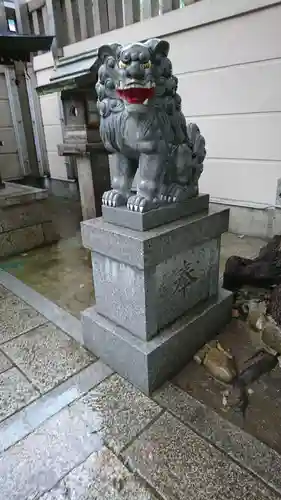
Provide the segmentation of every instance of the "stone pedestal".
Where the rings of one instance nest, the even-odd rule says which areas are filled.
[[[48,194],[47,190],[39,189],[32,187],[9,182],[5,182],[5,188],[0,190],[0,258],[4,258],[24,252],[43,245],[57,241],[59,238],[54,226],[48,198]]]
[[[102,218],[82,222],[82,235],[84,246],[91,250],[96,301],[96,305],[82,313],[83,334],[85,345],[110,366],[148,395],[190,360],[196,351],[222,327],[231,317],[231,295],[227,292],[219,290],[219,263],[221,234],[228,230],[229,210],[224,210],[214,213],[208,212],[208,197],[201,196],[179,207],[174,206],[174,216],[169,210],[161,214],[162,209],[155,210],[153,215],[134,213],[107,207]],[[148,230],[132,230],[128,226],[143,229],[149,226]],[[106,222],[104,218],[116,224]],[[174,220],[176,214],[180,219]]]

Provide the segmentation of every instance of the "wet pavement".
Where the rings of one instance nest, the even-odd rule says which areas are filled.
[[[144,395],[98,360],[65,332],[1,285],[0,290],[1,321],[0,326],[0,500],[131,500],[181,500],[185,499],[208,500],[248,499],[275,500],[281,497],[281,458],[277,453],[176,386],[175,381],[167,384],[150,398]]]
[[[0,267],[25,283],[51,301],[41,306],[40,297],[30,292],[24,297],[28,289],[14,278],[4,279],[12,285],[0,286],[0,500],[145,500],[243,500],[247,499],[274,500],[281,497],[281,457],[274,449],[281,451],[279,408],[280,375],[278,371],[273,373],[270,382],[265,378],[254,387],[252,414],[252,424],[243,423],[235,415],[221,412],[221,388],[202,367],[191,363],[172,381],[166,384],[149,399],[85,349],[72,338],[79,338],[79,322],[64,311],[79,317],[80,311],[94,303],[91,266],[88,253],[82,248],[79,229],[80,214],[78,205],[66,200],[54,207],[58,229],[62,238],[58,244],[36,250],[1,263]],[[234,254],[251,257],[257,254],[264,241],[227,234],[222,237],[221,272],[227,258]],[[225,347],[235,348],[241,359],[251,351],[243,326],[236,320],[222,333],[221,341]]]
[[[281,423],[281,371],[279,365],[269,374],[264,375],[256,382],[250,385],[251,392],[249,396],[249,405],[244,419],[238,410],[233,409],[225,410],[222,404],[222,397],[223,391],[227,388],[222,383],[214,379],[204,367],[191,361],[178,376],[176,376],[173,382],[190,395],[214,409],[217,413],[253,436],[259,439],[281,454],[281,435],[280,431]],[[222,346],[233,354],[236,360],[240,372],[247,359],[254,355],[256,351],[250,340],[249,329],[244,321],[234,319],[217,338]]]
[[[90,253],[82,247],[80,232],[81,211],[79,203],[71,200],[50,197],[49,202],[53,211],[53,218],[57,232],[61,238],[58,243],[30,251],[9,259],[0,261],[0,268],[8,272],[56,304],[80,318],[80,312],[94,303],[94,294]]]
[[[31,287],[38,292],[80,319],[80,312],[94,304],[95,301],[92,274],[91,258],[89,253],[82,245],[80,231],[81,212],[79,204],[73,201],[54,198],[50,198],[50,202],[53,209],[53,217],[56,224],[56,229],[62,239],[57,243],[44,248],[40,248],[0,262],[0,267]],[[240,255],[246,257],[251,257],[257,254],[264,241],[256,238],[242,237],[228,233],[223,235],[222,239],[221,260],[221,272],[223,272],[226,260],[232,255]]]

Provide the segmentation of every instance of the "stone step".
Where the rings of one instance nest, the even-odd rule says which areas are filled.
[[[51,221],[26,227],[20,228],[0,233],[0,258],[4,258],[22,253],[38,247],[58,241],[58,237]]]
[[[58,236],[53,225],[47,190],[40,189],[12,183],[5,183],[5,188],[0,191],[0,258],[9,257],[58,240]]]

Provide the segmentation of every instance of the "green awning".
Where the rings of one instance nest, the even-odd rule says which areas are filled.
[[[99,62],[97,54],[97,50],[89,52],[75,56],[60,58],[50,78],[50,82],[46,84],[37,87],[37,91],[39,95],[43,95],[55,92],[61,92],[62,90],[75,89],[79,85],[79,81],[84,77],[91,74],[91,73],[96,74],[99,66]]]

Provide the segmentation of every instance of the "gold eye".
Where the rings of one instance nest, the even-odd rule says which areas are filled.
[[[119,68],[124,69],[129,65],[120,60],[118,64]]]
[[[148,69],[152,67],[152,65],[151,61],[149,61],[140,65],[141,67],[141,69]]]

